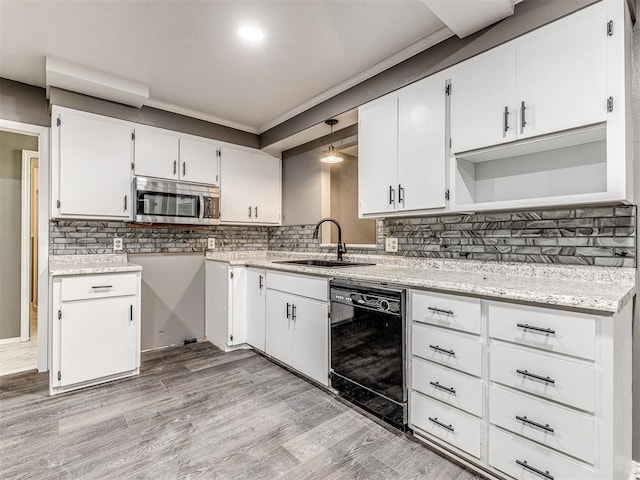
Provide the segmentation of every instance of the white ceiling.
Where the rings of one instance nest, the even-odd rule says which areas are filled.
[[[259,133],[450,36],[452,32],[419,0],[149,0],[0,0],[0,76],[39,86],[45,86],[45,57],[50,56],[150,86],[150,99],[145,104]],[[265,29],[266,37],[261,45],[249,45],[238,37],[236,29],[245,22]]]

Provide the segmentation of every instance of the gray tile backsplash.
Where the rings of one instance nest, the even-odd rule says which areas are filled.
[[[543,210],[404,218],[389,218],[377,221],[377,246],[371,249],[349,249],[349,253],[358,253],[499,261],[634,267],[636,263],[636,208],[632,206],[610,206],[606,207],[554,210]],[[334,252],[333,248],[320,247],[319,241],[312,239],[314,225],[303,225],[276,227],[229,226],[178,228],[158,226],[149,227],[115,222],[58,220],[50,222],[50,253],[55,254],[96,253],[111,253],[114,235],[124,238],[124,251],[128,253],[197,252],[206,250],[207,237],[215,236],[218,251],[241,250],[311,251]],[[398,238],[398,254],[384,253],[384,239],[389,236]]]

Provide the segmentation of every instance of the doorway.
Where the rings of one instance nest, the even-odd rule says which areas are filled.
[[[38,210],[39,206],[38,189],[39,182],[38,137],[15,132],[0,131],[0,222],[3,227],[0,236],[0,375],[35,369],[38,362],[37,314],[38,296]]]

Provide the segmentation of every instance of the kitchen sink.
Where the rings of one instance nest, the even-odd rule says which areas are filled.
[[[302,265],[327,268],[346,267],[367,266],[376,264],[370,263],[362,263],[341,261],[337,261],[317,259],[306,259],[302,260],[291,260],[277,261],[273,263],[287,264],[296,265]]]

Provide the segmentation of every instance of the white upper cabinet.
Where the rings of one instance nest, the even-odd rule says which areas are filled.
[[[216,142],[206,139],[196,139],[180,135],[175,132],[148,127],[137,127],[135,134],[135,175],[165,179],[219,186],[219,169],[220,147]]]
[[[516,53],[509,43],[465,61],[449,70],[451,79],[450,119],[451,139],[451,149],[456,152],[469,151],[489,145],[495,145],[516,140]]]
[[[135,137],[135,175],[177,180],[178,178],[179,154],[179,139],[173,133],[155,129],[136,128]]]
[[[384,214],[440,208],[445,206],[446,122],[446,111],[447,97],[445,91],[444,75],[436,74],[360,107],[359,112],[359,216],[377,216]]]
[[[520,119],[518,126],[518,137],[523,138],[545,134],[606,121],[607,113],[607,26],[606,9],[604,4],[583,10],[524,36],[517,44],[517,97]]]
[[[450,72],[452,86],[451,105],[451,152],[458,153],[607,121],[607,21],[606,2],[601,2],[543,27],[455,66]]]
[[[223,148],[221,160],[221,221],[228,223],[237,223],[276,224],[280,223],[281,207],[281,176],[279,159],[262,153],[230,148]]]
[[[52,218],[127,219],[131,217],[132,168],[132,129],[127,123],[105,117],[53,106],[52,114]]]

